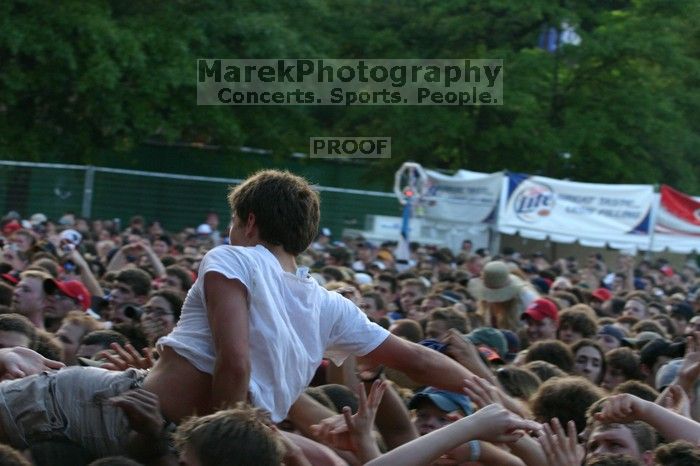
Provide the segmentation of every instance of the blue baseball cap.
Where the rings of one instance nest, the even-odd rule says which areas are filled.
[[[409,402],[409,409],[415,409],[421,401],[426,400],[430,401],[441,410],[447,412],[460,411],[465,415],[470,415],[473,411],[470,400],[466,395],[456,393],[438,389],[433,387],[427,387],[414,395]]]
[[[445,344],[435,339],[425,339],[421,341],[420,340],[419,344],[426,347],[442,353],[445,350],[446,346]]]

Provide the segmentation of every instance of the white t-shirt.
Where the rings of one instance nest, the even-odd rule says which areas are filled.
[[[370,321],[353,303],[335,292],[329,292],[301,269],[295,274],[284,271],[276,257],[264,246],[259,245],[254,247],[220,246],[209,251],[201,262],[198,278],[187,295],[178,324],[172,332],[159,340],[158,345],[169,346],[201,371],[212,374],[214,369],[215,355],[206,308],[203,285],[205,273],[212,271],[218,272],[230,279],[237,279],[247,288],[249,304],[249,335],[251,372],[249,389],[253,404],[269,411],[275,423],[285,418],[290,407],[311,380],[324,355],[339,364],[351,354],[362,356],[377,348],[388,336],[388,332]]]

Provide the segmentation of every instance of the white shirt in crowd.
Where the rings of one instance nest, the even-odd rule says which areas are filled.
[[[221,246],[213,249],[206,254],[200,266],[198,278],[188,293],[178,324],[171,334],[160,339],[157,345],[170,347],[201,371],[212,374],[214,370],[215,355],[205,302],[203,284],[205,274],[211,271],[218,272],[230,279],[237,279],[247,288],[249,302],[249,335],[251,370],[249,390],[253,404],[270,412],[275,423],[285,418],[290,407],[311,380],[324,355],[339,365],[350,354],[362,356],[377,348],[388,336],[388,332],[370,321],[351,301],[322,287],[301,268],[294,274],[284,271],[276,257],[263,245],[253,247]]]

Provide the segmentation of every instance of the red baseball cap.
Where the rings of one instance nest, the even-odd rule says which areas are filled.
[[[605,288],[598,288],[592,292],[592,296],[603,302],[610,300],[612,297],[612,292]]]
[[[541,298],[532,302],[526,309],[521,318],[529,317],[536,321],[540,321],[545,318],[549,318],[555,321],[558,321],[558,310],[555,304],[547,299]]]
[[[12,220],[4,225],[2,228],[2,233],[7,236],[9,236],[22,228],[21,224],[16,220]]]
[[[91,295],[84,285],[79,281],[74,280],[62,282],[54,279],[48,279],[44,281],[44,289],[46,293],[51,294],[57,290],[64,295],[76,300],[84,311],[90,308],[91,302]]]
[[[15,285],[19,282],[19,278],[18,278],[14,275],[10,273],[6,273],[1,276],[4,280],[13,285]]]

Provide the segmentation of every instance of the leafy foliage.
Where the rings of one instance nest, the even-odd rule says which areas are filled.
[[[114,0],[56,2],[11,0],[0,2],[0,149],[6,158],[96,163],[103,150],[122,151],[127,158],[133,148],[148,141],[202,143],[231,148],[243,145],[271,149],[278,155],[307,150],[309,137],[331,135],[391,136],[394,158],[370,163],[371,176],[390,175],[404,160],[416,160],[430,167],[487,171],[506,169],[585,181],[669,183],[689,192],[700,192],[700,25],[700,0],[585,0],[574,2],[495,0],[472,2],[457,0],[373,1],[369,0],[219,1],[122,2]],[[197,58],[232,58],[503,58],[505,64],[504,105],[495,107],[406,106],[330,107],[196,107],[194,74]],[[574,26],[582,41],[579,46],[563,45],[554,54],[537,47],[540,33],[565,22]]]

